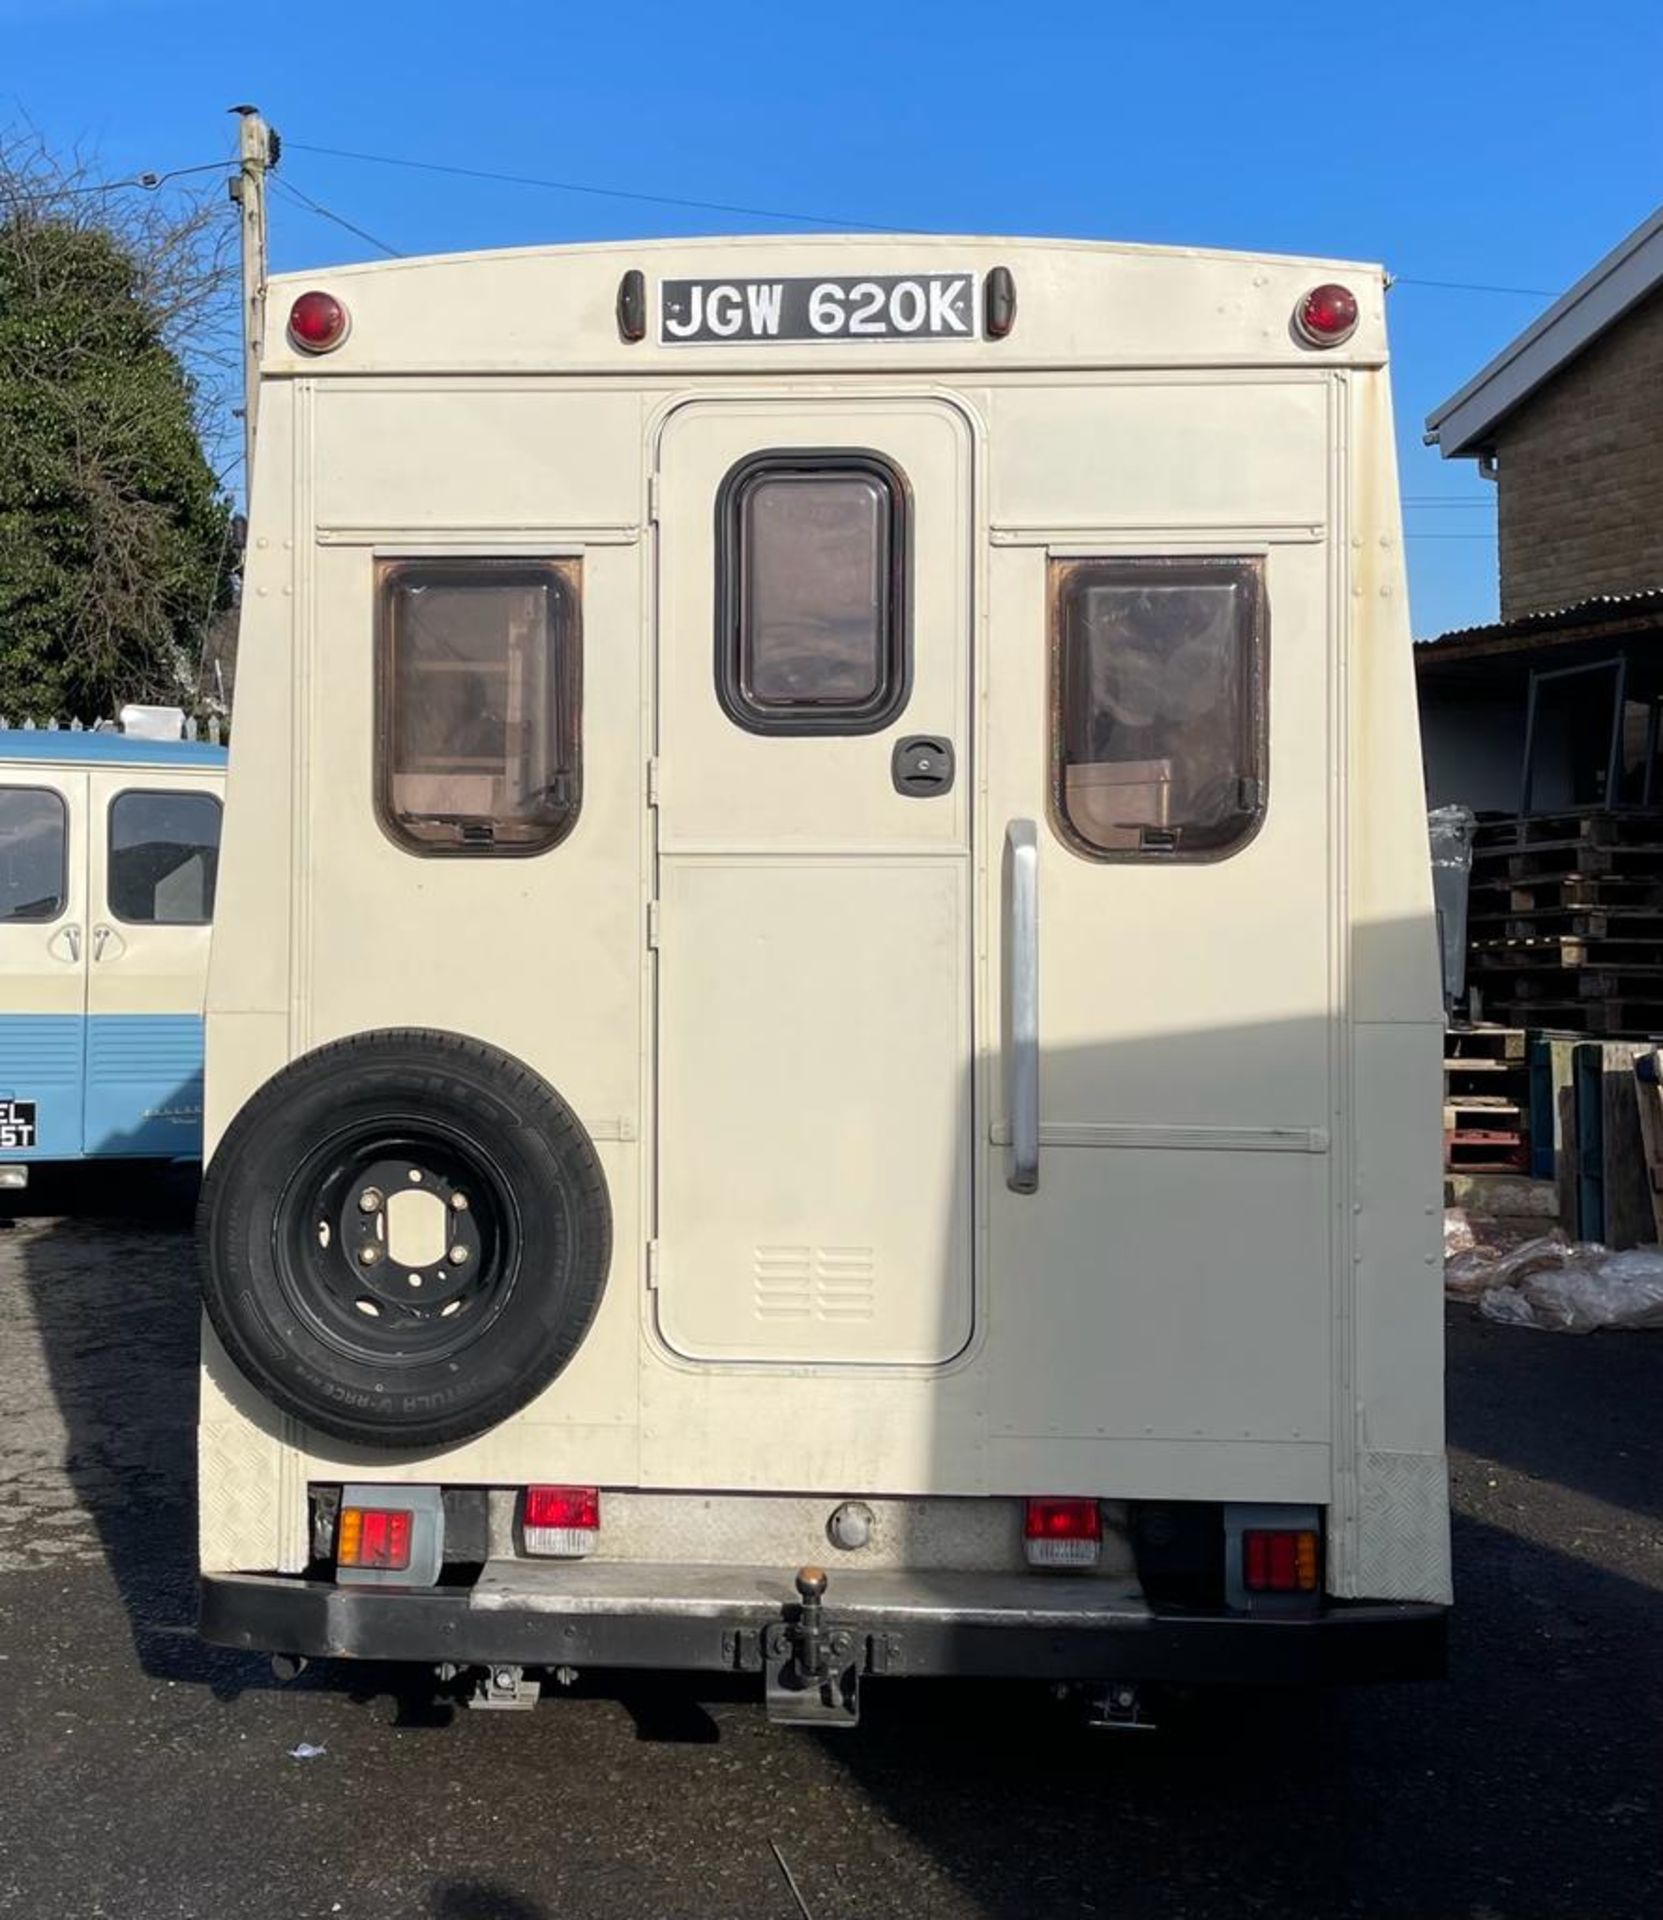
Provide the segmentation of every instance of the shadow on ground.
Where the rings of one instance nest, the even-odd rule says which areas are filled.
[[[691,1829],[742,1827],[748,1848],[777,1838],[815,1918],[904,1910],[872,1894],[888,1886],[909,1910],[986,1916],[1252,1914],[1421,1916],[1640,1915],[1663,1911],[1663,1771],[1654,1731],[1663,1720],[1663,1531],[1656,1522],[1663,1479],[1663,1336],[1558,1337],[1492,1327],[1457,1309],[1449,1319],[1458,1599],[1449,1683],[1314,1697],[1243,1692],[1178,1703],[1153,1735],[1082,1734],[1030,1691],[987,1686],[871,1687],[858,1731],[809,1737],[760,1728],[745,1689],[595,1675],[579,1692],[621,1703],[629,1718],[588,1725],[620,1782],[654,1780],[721,1807]],[[119,1191],[77,1177],[73,1194],[35,1193],[31,1207],[75,1204],[75,1217],[26,1220],[12,1228],[65,1440],[68,1482],[94,1525],[146,1675],[229,1696],[274,1685],[264,1661],[208,1651],[194,1640],[193,1447],[197,1321],[186,1194],[144,1185]],[[543,1819],[526,1782],[491,1774],[491,1752],[527,1758],[501,1723],[420,1738],[441,1776],[464,1749],[497,1819]],[[426,1909],[440,1920],[546,1920],[533,1876],[432,1879]],[[323,1667],[297,1686],[356,1699],[393,1697],[401,1725],[435,1724],[426,1675],[389,1668]],[[633,1789],[617,1787],[618,1833],[639,1820]],[[535,1716],[558,1755],[561,1701]],[[744,1911],[796,1912],[782,1879],[773,1904]],[[673,1761],[673,1773],[643,1756],[642,1740]]]

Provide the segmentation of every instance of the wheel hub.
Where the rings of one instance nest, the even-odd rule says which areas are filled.
[[[459,1299],[480,1274],[482,1247],[469,1184],[413,1156],[378,1159],[353,1172],[332,1222],[320,1222],[320,1241],[345,1267],[355,1293],[403,1313],[434,1314]],[[333,1224],[330,1249],[321,1227]]]

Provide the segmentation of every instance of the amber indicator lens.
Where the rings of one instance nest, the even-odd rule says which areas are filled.
[[[347,1507],[341,1512],[337,1541],[337,1562],[342,1566],[402,1571],[409,1567],[411,1551],[411,1515],[409,1511]]]
[[[1250,1593],[1311,1593],[1317,1591],[1319,1570],[1318,1537],[1314,1531],[1248,1530],[1242,1536],[1243,1584]]]

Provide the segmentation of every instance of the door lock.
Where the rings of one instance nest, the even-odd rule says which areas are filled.
[[[943,736],[907,736],[898,741],[892,755],[892,778],[896,790],[905,796],[925,798],[943,795],[952,789],[955,771],[955,757],[952,743]]]

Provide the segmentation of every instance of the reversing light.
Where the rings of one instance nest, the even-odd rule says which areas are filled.
[[[530,1486],[525,1491],[522,1515],[522,1542],[526,1554],[577,1558],[592,1553],[597,1542],[600,1519],[599,1492],[596,1487]]]
[[[406,1509],[374,1509],[347,1505],[340,1512],[337,1535],[337,1561],[340,1566],[397,1571],[408,1569],[411,1557],[412,1515]]]
[[[311,290],[297,297],[290,310],[287,332],[290,343],[299,351],[315,355],[332,351],[342,343],[348,331],[349,317],[344,305],[332,295],[323,291]]]
[[[1249,1530],[1242,1533],[1242,1579],[1244,1587],[1251,1593],[1314,1593],[1318,1590],[1319,1568],[1318,1537],[1313,1530]]]
[[[1346,286],[1328,282],[1311,290],[1296,305],[1293,322],[1296,333],[1306,344],[1321,348],[1336,346],[1349,338],[1357,327],[1359,315],[1357,298]]]
[[[1026,1500],[1024,1539],[1026,1561],[1033,1566],[1094,1566],[1100,1557],[1102,1532],[1100,1509],[1095,1499],[1036,1497]]]

